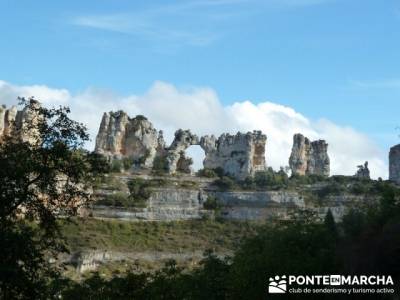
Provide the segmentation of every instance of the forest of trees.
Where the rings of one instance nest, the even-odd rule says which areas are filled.
[[[393,276],[397,291],[400,277],[400,216],[399,189],[390,183],[382,181],[377,184],[380,195],[380,202],[362,209],[351,209],[340,223],[336,224],[330,210],[322,221],[309,211],[299,211],[293,214],[289,220],[270,222],[261,227],[256,235],[243,241],[232,257],[220,258],[208,250],[198,267],[190,271],[179,268],[174,261],[168,262],[163,269],[155,272],[132,273],[122,274],[108,280],[95,273],[88,279],[78,282],[63,277],[49,261],[49,257],[55,257],[58,252],[67,250],[57,227],[57,216],[61,213],[67,217],[76,213],[75,201],[84,201],[88,198],[87,189],[95,178],[107,171],[107,164],[99,157],[81,149],[88,137],[85,126],[69,119],[67,108],[52,109],[31,107],[40,116],[35,124],[39,132],[39,138],[36,143],[24,142],[14,136],[4,137],[0,147],[0,299],[221,299],[265,299],[271,296],[267,292],[268,278],[275,275],[358,274],[380,274]],[[308,295],[306,299],[338,299],[335,295]],[[291,299],[305,299],[304,295],[287,295]],[[22,105],[31,106],[30,101],[22,99]],[[387,295],[388,299],[399,299],[394,295]],[[281,299],[286,299],[284,295],[276,295]],[[375,299],[384,299],[381,295]]]

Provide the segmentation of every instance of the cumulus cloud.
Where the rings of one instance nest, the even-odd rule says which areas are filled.
[[[174,131],[179,128],[190,129],[198,135],[211,134],[219,135],[224,132],[234,133],[242,131],[262,130],[268,137],[266,158],[268,165],[276,169],[287,165],[291,149],[293,134],[301,133],[312,139],[326,139],[329,144],[329,154],[331,158],[331,174],[354,175],[357,165],[369,160],[372,176],[387,178],[387,165],[384,159],[385,153],[366,135],[348,126],[340,126],[326,119],[312,120],[297,112],[292,108],[268,101],[257,104],[248,101],[236,102],[230,105],[223,105],[213,89],[205,87],[196,87],[178,88],[171,84],[158,81],[153,84],[146,93],[139,95],[132,95],[123,97],[109,91],[90,88],[83,92],[74,95],[64,89],[54,89],[43,85],[20,86],[0,81],[0,102],[8,105],[15,104],[15,99],[19,96],[34,96],[46,105],[67,105],[71,107],[72,117],[81,122],[87,124],[92,141],[87,144],[88,149],[93,149],[95,138],[103,112],[122,109],[132,116],[139,114],[146,115],[153,123],[157,129],[163,129],[168,143],[172,141]],[[190,154],[194,155],[198,167],[199,159],[203,154],[199,147],[191,147]]]
[[[71,95],[69,93],[66,89],[56,89],[50,88],[44,85],[19,86],[13,85],[4,81],[0,80],[0,103],[5,104],[10,104],[14,105],[16,97],[30,97],[34,95],[36,99],[40,99],[42,103],[49,104],[65,104],[71,99]]]

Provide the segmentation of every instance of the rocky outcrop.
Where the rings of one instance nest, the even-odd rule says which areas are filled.
[[[203,204],[206,200],[206,196],[201,189],[186,189],[175,187],[164,188],[156,188],[152,189],[151,194],[147,202],[146,208],[134,208],[112,207],[95,205],[86,212],[96,218],[110,218],[131,221],[139,221],[143,220],[152,221],[169,221],[180,220],[199,219],[210,214],[211,212],[204,209]]]
[[[225,173],[240,179],[244,179],[249,176],[253,175],[257,171],[262,171],[266,169],[265,156],[265,148],[267,137],[259,131],[255,131],[244,134],[239,132],[235,135],[223,134],[217,139],[214,135],[201,137],[200,146],[205,150],[204,168],[212,169],[221,168],[223,169]]]
[[[153,188],[145,208],[112,207],[95,205],[86,209],[92,217],[104,219],[116,219],[130,221],[167,221],[186,220],[218,217],[223,219],[252,220],[265,221],[271,219],[284,219],[289,217],[290,213],[299,209],[308,209],[316,212],[323,219],[329,209],[334,214],[335,220],[339,221],[348,210],[361,204],[371,203],[377,199],[375,195],[356,195],[344,192],[340,194],[327,195],[317,201],[308,192],[317,194],[324,186],[315,186],[306,191],[296,190],[261,191],[218,191],[213,189],[203,188],[186,189],[186,188],[170,187]],[[211,198],[217,202],[218,211],[205,209],[204,204]]]
[[[320,140],[311,142],[307,137],[305,137],[301,134],[295,134],[293,140],[293,146],[290,158],[289,159],[289,164],[293,174],[300,175],[316,175],[329,176],[330,172],[330,160],[327,152],[328,148],[328,144],[324,140]]]
[[[107,251],[99,251],[93,250],[95,251],[79,252],[73,254],[70,260],[72,264],[76,266],[76,271],[79,273],[83,273],[89,271],[93,271],[97,269],[99,265],[100,265],[109,261],[111,261],[111,253]]]
[[[185,150],[192,145],[200,145],[205,151],[206,157],[204,161],[204,168],[222,168],[224,172],[239,179],[243,179],[252,175],[257,171],[265,170],[265,146],[267,137],[259,131],[245,133],[239,133],[235,135],[223,134],[218,139],[213,136],[205,136],[200,139],[189,131],[180,129],[175,132],[175,137],[170,146],[166,147],[162,132],[157,133],[152,124],[143,115],[132,119],[122,111],[114,112],[104,113],[96,140],[95,151],[112,158],[131,158],[139,167],[152,168],[155,157],[161,157],[165,161],[167,173],[172,174],[177,172],[186,173],[192,173],[191,167],[193,160],[185,155]]]
[[[10,108],[8,110],[4,104],[0,109],[0,136],[8,135],[12,132],[12,127],[15,121],[17,113],[17,109],[15,105]]]
[[[390,149],[389,158],[389,180],[390,180],[399,184],[400,184],[400,144],[395,146],[394,146]]]
[[[132,159],[136,163],[145,168],[151,168],[158,150],[164,149],[164,141],[162,135],[162,131],[158,133],[151,123],[144,117],[139,115],[134,118],[130,118],[126,113],[122,111],[114,112],[104,113],[96,140],[96,144],[95,151],[110,157],[117,158],[127,157]]]
[[[13,106],[7,109],[4,105],[0,107],[0,137],[8,135],[12,135],[22,139],[24,141],[29,142],[33,142],[37,141],[38,137],[38,133],[34,127],[37,120],[37,115],[35,109],[40,108],[40,103],[34,99],[30,99],[29,104],[22,110],[17,110],[17,106]]]
[[[199,145],[199,138],[195,135],[190,132],[190,130],[184,130],[180,129],[175,132],[175,136],[174,140],[170,146],[167,150],[166,158],[167,162],[167,169],[170,174],[176,173],[174,172],[179,171],[186,173],[191,173],[190,166],[192,163],[191,159],[185,156],[185,151],[189,146],[194,145]]]
[[[77,273],[81,274],[89,271],[93,271],[97,270],[99,266],[108,264],[112,262],[127,262],[137,264],[138,261],[150,263],[152,266],[156,262],[165,262],[173,260],[181,264],[182,263],[190,261],[191,263],[199,261],[204,258],[204,252],[200,250],[184,252],[181,248],[174,252],[162,251],[153,251],[155,250],[138,252],[134,251],[123,252],[97,249],[99,250],[84,249],[86,250],[76,252],[71,254],[63,254],[58,256],[58,262],[68,265],[74,265]],[[223,254],[213,253],[222,259],[227,255],[233,255],[230,251],[224,252]]]
[[[358,167],[357,174],[356,172],[355,177],[362,179],[370,179],[370,171],[368,167],[368,161],[367,161],[363,164],[365,165],[359,165]]]

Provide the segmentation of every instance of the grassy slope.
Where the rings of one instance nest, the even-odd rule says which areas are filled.
[[[186,252],[212,249],[217,252],[221,252],[234,250],[240,241],[245,237],[255,233],[256,228],[260,225],[249,222],[237,222],[229,221],[219,222],[207,220],[199,220],[168,222],[128,222],[112,220],[100,220],[90,218],[86,219],[74,219],[73,223],[62,221],[61,231],[65,236],[66,240],[72,251],[87,249],[102,249],[111,251],[132,252],[152,251],[175,252]]]

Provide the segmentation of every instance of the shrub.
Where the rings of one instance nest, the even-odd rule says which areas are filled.
[[[120,190],[121,188],[121,183],[117,178],[112,175],[107,174],[107,176],[102,177],[101,181],[99,182],[98,187],[102,188],[102,189],[115,191],[116,190]]]
[[[214,182],[213,184],[223,190],[228,190],[233,189],[236,185],[235,181],[231,178],[227,176],[223,176],[215,181]]]
[[[96,204],[101,205],[119,207],[126,207],[130,206],[129,203],[130,202],[129,197],[130,196],[125,193],[121,192],[117,192],[117,193],[106,195],[104,198],[97,201]]]
[[[134,161],[132,157],[125,157],[123,158],[122,158],[121,162],[124,170],[129,170],[132,166],[134,163]]]
[[[328,178],[324,176],[320,175],[314,175],[316,174],[308,175],[303,175],[293,174],[290,178],[290,183],[293,185],[310,184],[314,184],[319,182],[323,182],[328,180]]]
[[[256,187],[254,181],[253,177],[247,177],[242,183],[242,185],[241,183],[242,188],[249,190],[254,189]]]
[[[142,203],[146,201],[150,196],[151,193],[149,189],[149,182],[143,179],[139,178],[129,180],[127,184],[130,193],[129,198],[135,203]]]
[[[370,186],[368,184],[361,182],[356,182],[356,183],[352,185],[351,190],[352,193],[359,195],[368,193],[370,189]]]
[[[336,182],[333,182],[316,191],[318,197],[323,198],[327,197],[329,195],[336,195],[344,191],[345,189],[345,187],[343,185]]]
[[[121,161],[122,160],[114,159],[111,162],[111,172],[115,173],[119,173],[121,172],[123,168],[123,165]]]
[[[207,200],[203,203],[203,208],[207,210],[215,210],[219,208],[218,199],[216,197],[212,196],[208,196]]]
[[[224,169],[222,167],[218,167],[214,169],[213,169],[215,173],[216,173],[218,177],[224,177],[222,176],[226,175]]]
[[[216,170],[204,168],[199,170],[198,171],[196,175],[200,177],[213,178],[217,177],[219,175],[214,171]]]
[[[187,188],[189,189],[193,188],[197,188],[198,186],[197,182],[193,181],[182,181],[180,182],[179,183],[179,187],[183,188]]]
[[[147,120],[149,120],[143,115],[138,115],[134,118],[140,121]]]
[[[270,167],[266,171],[262,171],[256,172],[256,173],[253,180],[255,185],[260,188],[273,187],[280,187],[285,186],[288,182],[288,177],[286,173],[283,169],[280,169],[280,171],[276,172]],[[247,179],[247,183],[245,180],[245,184],[248,186],[251,183],[249,179]]]
[[[153,168],[152,168],[154,173],[157,174],[161,175],[167,172],[168,170],[168,166],[167,162],[166,157],[160,156],[158,156],[154,159],[153,164]]]

